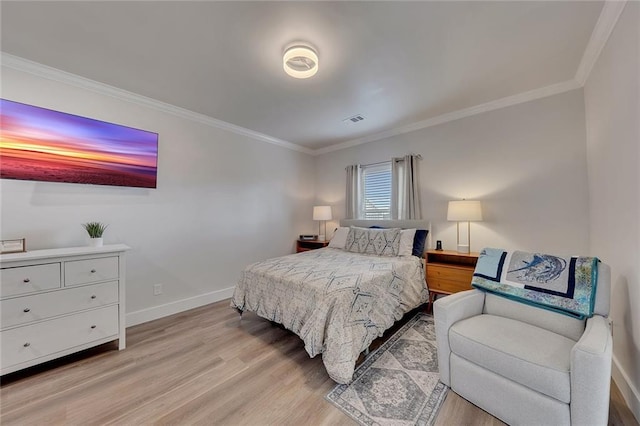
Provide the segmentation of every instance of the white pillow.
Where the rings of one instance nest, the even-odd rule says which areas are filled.
[[[329,247],[343,249],[345,248],[347,238],[349,231],[349,227],[340,227],[336,229],[336,230],[328,246]]]
[[[413,245],[416,231],[415,227],[414,229],[405,229],[401,230],[400,243],[398,255],[401,256],[408,256],[412,255],[413,249]]]

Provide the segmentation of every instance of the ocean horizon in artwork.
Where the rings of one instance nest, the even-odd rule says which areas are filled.
[[[6,100],[0,98],[0,179],[11,179],[138,187],[156,188],[158,143],[158,135],[155,133]]]

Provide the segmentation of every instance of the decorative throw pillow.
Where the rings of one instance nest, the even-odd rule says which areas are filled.
[[[336,230],[328,246],[334,248],[344,249],[346,244],[347,237],[349,232],[349,227],[340,227],[336,229]]]
[[[345,249],[352,252],[371,254],[375,254],[381,256],[397,256],[399,251],[400,239],[400,228],[382,229],[374,229],[351,227],[348,234]]]
[[[424,254],[427,236],[429,231],[425,229],[417,229],[413,238],[413,245],[411,254],[418,257],[422,258]],[[406,254],[402,248],[403,243],[402,239],[407,237],[402,235],[407,229],[401,231],[401,247],[399,251],[399,255],[404,255]],[[386,229],[380,226],[372,226],[368,228]]]
[[[423,257],[427,235],[428,235],[428,230],[418,229],[415,234],[413,245],[413,250],[412,255],[419,257]]]

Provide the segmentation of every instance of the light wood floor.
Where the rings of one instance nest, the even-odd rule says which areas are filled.
[[[354,425],[353,421],[323,398],[335,384],[327,375],[320,357],[310,359],[304,350],[302,341],[295,335],[252,314],[245,314],[242,318],[224,301],[127,329],[127,350],[117,351],[114,344],[109,344],[41,366],[3,377],[0,392],[0,421],[1,425],[24,424],[128,424],[303,425]],[[497,425],[502,423],[450,391],[437,419],[437,425]],[[611,403],[610,425],[637,425],[614,384]],[[396,329],[398,325],[376,342],[377,346]]]

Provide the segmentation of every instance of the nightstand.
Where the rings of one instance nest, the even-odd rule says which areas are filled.
[[[476,263],[478,259],[479,253],[474,252],[467,254],[459,253],[455,251],[444,251],[428,250],[425,257],[426,277],[427,284],[429,291],[429,308],[432,310],[433,303],[437,294],[450,294],[471,289],[471,282]]]
[[[298,239],[296,245],[296,253],[312,250],[319,249],[328,246],[329,241],[312,240],[304,240]]]

